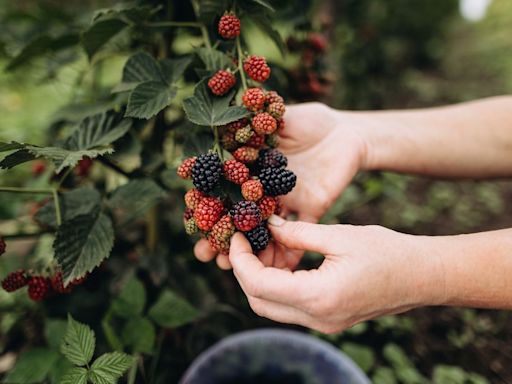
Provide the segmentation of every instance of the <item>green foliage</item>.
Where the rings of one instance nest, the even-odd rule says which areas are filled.
[[[69,314],[68,317],[68,325],[61,346],[61,351],[66,358],[72,363],[78,366],[83,366],[88,365],[93,356],[96,342],[95,335],[91,328],[74,320]]]
[[[164,290],[156,302],[149,310],[149,317],[155,321],[159,326],[172,328],[184,325],[196,319],[199,315],[198,311],[185,300],[169,290]]]

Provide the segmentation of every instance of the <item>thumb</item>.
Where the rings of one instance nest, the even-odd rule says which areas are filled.
[[[276,215],[272,215],[268,221],[270,230],[274,239],[288,248],[302,250],[307,250],[325,254],[331,252],[333,243],[335,240],[332,226],[310,223],[299,221],[288,221]]]

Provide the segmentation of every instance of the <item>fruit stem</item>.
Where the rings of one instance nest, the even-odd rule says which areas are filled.
[[[214,136],[214,146],[213,148],[214,150],[218,155],[222,162],[224,161],[224,158],[222,149],[220,143],[218,128],[217,126],[212,126],[211,129],[213,130]]]
[[[18,187],[0,187],[0,192],[20,193],[35,194],[52,194],[54,200],[56,220],[58,226],[62,225],[61,224],[61,213],[58,195],[57,189],[51,188],[42,189],[38,189]]]
[[[236,37],[236,44],[238,60],[238,70],[240,73],[242,84],[243,89],[246,90],[247,88],[247,82],[243,68],[243,55],[241,46],[240,37]]]

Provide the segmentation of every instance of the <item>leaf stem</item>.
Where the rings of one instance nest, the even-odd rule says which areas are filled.
[[[222,162],[224,161],[223,151],[221,146],[220,143],[219,133],[218,129],[220,129],[216,126],[212,126],[211,129],[213,130],[214,136],[214,146],[213,148],[214,150],[218,155]]]
[[[134,384],[137,375],[138,363],[140,357],[138,356],[140,355],[136,355],[134,361],[133,365],[131,366],[129,371],[128,374],[128,384]]]
[[[60,227],[62,223],[61,212],[59,199],[58,195],[58,191],[56,189],[52,189],[52,193],[54,201],[56,218],[57,227]]]
[[[247,88],[247,82],[243,68],[243,54],[241,44],[240,37],[236,37],[236,44],[238,60],[238,70],[240,74],[243,89],[246,90]]]
[[[30,237],[38,237],[45,234],[50,233],[52,233],[52,231],[46,230],[45,231],[35,232],[21,232],[9,235],[3,235],[1,236],[5,239],[18,239]]]

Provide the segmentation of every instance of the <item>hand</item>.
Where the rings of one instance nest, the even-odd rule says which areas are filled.
[[[283,217],[294,212],[301,221],[316,222],[321,217],[349,183],[365,161],[366,149],[365,139],[357,132],[367,122],[348,112],[338,112],[320,103],[306,103],[288,107],[285,117],[286,127],[280,133],[280,150],[288,156],[288,167],[297,174],[297,184],[293,191],[281,199],[283,206]],[[291,251],[278,245],[275,250],[275,257],[270,258],[274,266],[294,269],[302,257],[303,251]],[[213,251],[206,240],[201,240],[196,244],[195,253],[199,260],[206,262],[216,257],[217,253]],[[232,268],[227,255],[218,255],[217,262],[220,268],[227,269]]]
[[[421,251],[417,237],[398,233],[379,226],[321,225],[302,222],[290,222],[273,215],[270,220],[270,226],[274,239],[288,248],[321,252],[326,258],[318,269],[307,271],[293,271],[265,266],[263,262],[275,249],[270,245],[259,258],[252,254],[250,246],[244,236],[238,233],[232,239],[229,256],[234,272],[254,311],[259,315],[276,321],[301,325],[327,333],[338,332],[362,321],[383,315],[399,313],[421,305],[440,304],[443,300],[442,264],[439,259]]]

